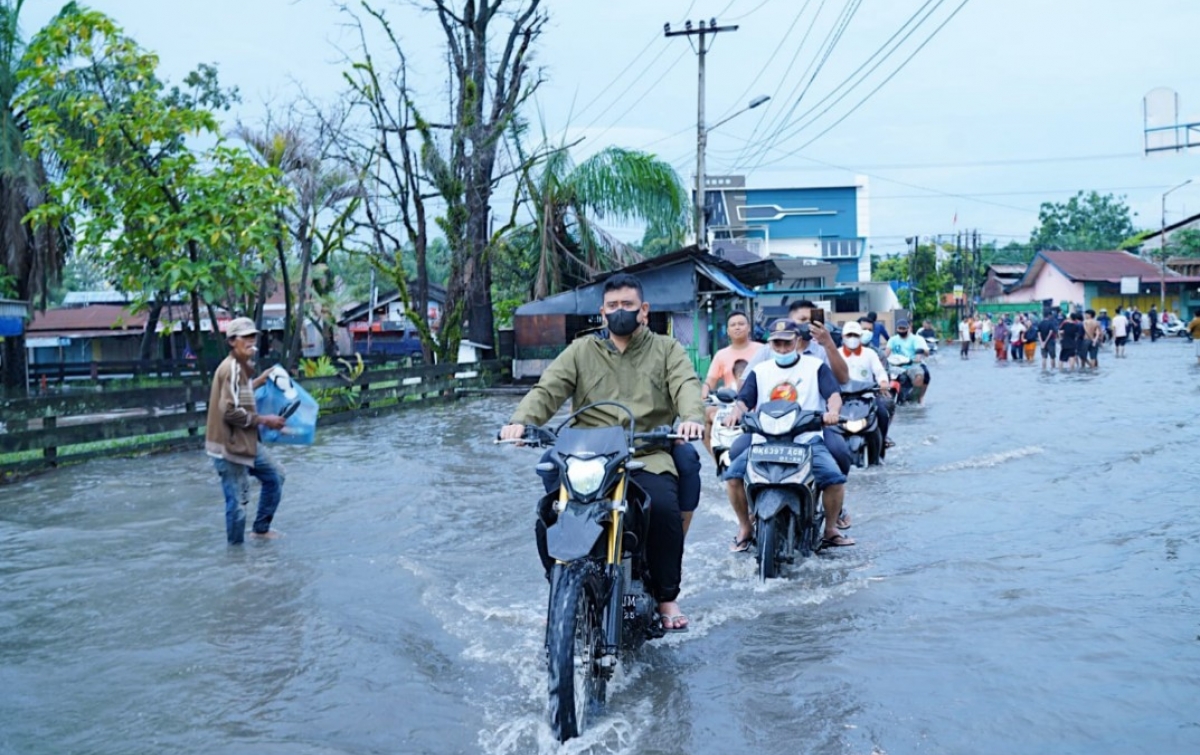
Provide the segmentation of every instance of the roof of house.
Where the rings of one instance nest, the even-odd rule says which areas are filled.
[[[1122,277],[1137,277],[1145,282],[1152,281],[1157,282],[1163,276],[1158,265],[1123,250],[1099,251],[1053,251],[1045,250],[1037,253],[1023,276],[1014,288],[1021,288],[1032,284],[1047,263],[1073,282],[1104,282],[1119,283]],[[1166,280],[1173,280],[1180,277],[1168,268]]]
[[[338,326],[344,326],[351,322],[366,316],[371,307],[369,301],[356,304],[344,309],[338,321]],[[401,299],[398,289],[376,294],[375,310]],[[446,290],[443,286],[430,282],[428,286],[429,301],[444,304],[446,297]],[[410,295],[415,293],[416,281],[409,281],[409,289]]]
[[[37,312],[26,330],[30,336],[51,336],[96,337],[141,334],[145,328],[147,317],[145,311],[134,315],[124,306],[117,304],[94,304],[89,306],[52,309]]]
[[[1152,239],[1155,239],[1162,235],[1164,231],[1169,237],[1172,232],[1179,229],[1195,225],[1200,219],[1200,214],[1195,214],[1167,226],[1163,229],[1157,230],[1142,237],[1141,242],[1144,243]]]
[[[599,311],[602,293],[600,284],[616,273],[636,274],[643,285],[646,299],[658,311],[684,312],[694,310],[697,290],[724,291],[747,297],[754,296],[752,288],[780,279],[782,274],[773,260],[761,260],[743,265],[736,265],[707,253],[692,245],[667,254],[651,258],[615,271],[607,272],[576,288],[536,301],[528,302],[517,309],[516,314],[522,316],[558,314],[593,314]]]
[[[999,276],[1013,276],[1018,277],[1024,273],[1029,266],[1021,263],[994,263],[988,265],[988,269],[995,272]]]

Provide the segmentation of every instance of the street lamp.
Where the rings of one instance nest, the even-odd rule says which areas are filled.
[[[707,128],[704,124],[703,100],[702,97],[698,117],[696,189],[695,196],[696,230],[697,246],[702,249],[707,248],[705,208],[705,155],[708,133],[734,118],[767,102],[771,97],[764,95],[760,95],[751,100],[746,106]]]
[[[1162,194],[1161,216],[1160,249],[1160,315],[1166,311],[1165,302],[1165,288],[1166,266],[1167,245],[1165,221],[1165,211],[1166,199],[1169,194],[1191,183],[1193,179],[1189,178],[1183,182],[1173,187]]]

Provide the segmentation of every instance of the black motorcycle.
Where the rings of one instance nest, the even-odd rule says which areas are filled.
[[[677,436],[668,427],[645,433],[635,433],[633,416],[628,408],[615,402],[600,402],[580,408],[555,428],[527,427],[522,443],[536,447],[552,446],[549,460],[538,465],[539,472],[557,472],[560,486],[539,501],[538,518],[545,529],[546,551],[552,560],[546,636],[550,725],[560,742],[584,732],[590,718],[603,712],[608,684],[621,658],[649,639],[661,638],[665,632],[656,618],[657,605],[644,585],[645,553],[649,524],[650,498],[629,474],[645,466],[633,458],[634,449],[666,445]],[[628,416],[628,427],[578,428],[568,426],[579,414],[600,406],[614,406]]]
[[[878,420],[876,398],[880,390],[877,384],[865,381],[853,381],[840,392],[843,402],[836,431],[842,434],[845,439],[854,465],[860,468],[879,464],[885,453],[883,433]]]
[[[745,480],[749,512],[753,521],[760,580],[778,577],[783,564],[794,562],[796,554],[806,558],[819,549],[824,523],[824,514],[813,474],[811,449],[806,445],[794,443],[796,437],[807,432],[820,432],[823,426],[821,413],[802,409],[795,401],[771,400],[743,416],[742,425],[745,431],[763,436],[767,442],[750,446]]]

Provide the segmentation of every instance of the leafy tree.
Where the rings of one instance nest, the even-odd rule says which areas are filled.
[[[565,147],[551,153],[537,168],[537,174],[525,181],[529,213],[534,220],[514,234],[510,248],[535,260],[530,296],[538,299],[574,287],[600,273],[640,261],[641,255],[608,233],[598,222],[606,219],[642,221],[655,230],[653,238],[683,238],[689,222],[689,198],[672,166],[647,153],[609,146],[576,166]]]
[[[306,317],[322,332],[327,354],[332,355],[337,313],[334,303],[335,279],[328,266],[332,256],[345,248],[352,226],[351,222],[362,201],[363,189],[357,175],[335,161],[329,153],[336,130],[336,120],[321,118],[307,127],[296,123],[287,123],[258,131],[240,124],[235,132],[250,148],[263,164],[281,173],[291,192],[291,201],[278,207],[275,246],[284,283],[288,314],[285,329],[283,360],[287,368],[295,368],[300,356],[302,331]],[[298,254],[300,278],[294,301],[287,271],[285,248],[293,246]],[[315,309],[305,308],[311,281],[317,294],[326,298],[325,306]],[[285,242],[282,235],[285,231],[290,238]]]
[[[1117,249],[1121,243],[1135,233],[1130,209],[1124,202],[1111,194],[1101,195],[1094,191],[1087,193],[1081,191],[1064,203],[1043,202],[1039,211],[1039,224],[1031,233],[1030,245],[1035,250],[1057,249],[1066,250],[1102,250]]]
[[[360,23],[361,53],[346,75],[355,105],[365,109],[370,121],[370,140],[356,139],[346,152],[364,177],[374,174],[379,193],[372,185],[364,209],[380,271],[395,283],[426,348],[442,360],[454,359],[463,336],[481,343],[494,343],[492,288],[494,254],[515,222],[516,202],[507,213],[491,206],[497,186],[506,177],[524,173],[527,164],[504,166],[500,149],[506,138],[520,132],[519,112],[541,81],[530,69],[533,46],[547,19],[539,1],[471,0],[428,0],[422,4],[438,21],[446,47],[448,123],[437,123],[421,113],[442,111],[417,105],[418,93],[407,84],[405,51],[382,11],[363,1],[362,7],[383,32],[398,63],[390,72],[374,61]],[[451,257],[445,306],[435,331],[425,323],[428,270],[424,255],[429,238],[425,200],[438,199],[444,212],[433,220],[447,242]],[[411,293],[401,256],[405,248],[400,233],[413,245],[417,263],[416,291]]]
[[[60,277],[72,239],[71,225],[67,217],[54,222],[36,222],[28,216],[31,211],[52,200],[47,187],[57,167],[55,153],[47,150],[36,156],[26,152],[30,126],[22,99],[27,93],[26,78],[37,66],[37,58],[25,54],[25,41],[20,33],[19,18],[25,0],[0,0],[0,296],[32,301],[43,310],[47,305],[53,284]],[[24,380],[25,344],[23,337],[4,339],[0,361],[5,367],[0,383],[7,387],[22,385]]]
[[[1169,253],[1173,255],[1189,257],[1200,257],[1200,230],[1189,228],[1178,231],[1171,235],[1167,248]]]
[[[914,319],[918,322],[923,319],[936,319],[941,313],[940,295],[950,290],[954,280],[952,260],[940,265],[937,261],[937,253],[935,244],[918,244],[915,253],[911,251],[902,255],[883,257],[876,256],[872,258],[872,280],[898,282],[903,284],[899,298],[902,306],[910,310]]]
[[[100,253],[118,286],[132,295],[138,307],[182,293],[189,302],[190,320],[183,324],[192,349],[200,353],[201,305],[215,323],[214,303],[224,298],[250,295],[275,237],[277,208],[290,197],[273,169],[260,165],[245,152],[226,146],[211,108],[225,99],[215,85],[215,69],[203,67],[186,80],[192,93],[167,88],[156,75],[157,57],[142,49],[109,18],[71,3],[30,42],[26,55],[40,64],[24,75],[30,89],[19,101],[27,110],[31,126],[28,153],[34,158],[53,152],[62,163],[61,178],[52,189],[56,202],[36,209],[30,215],[39,222],[60,223],[73,216],[81,219],[80,244]],[[213,143],[205,149],[191,148],[188,140],[200,137]],[[79,124],[87,127],[87,137],[72,135]],[[147,331],[154,332],[157,312],[153,312]]]

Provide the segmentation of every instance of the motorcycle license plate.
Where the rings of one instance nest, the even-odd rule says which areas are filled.
[[[786,445],[752,445],[749,460],[753,462],[765,462],[803,464],[810,458],[810,450],[805,446],[793,444]]]

